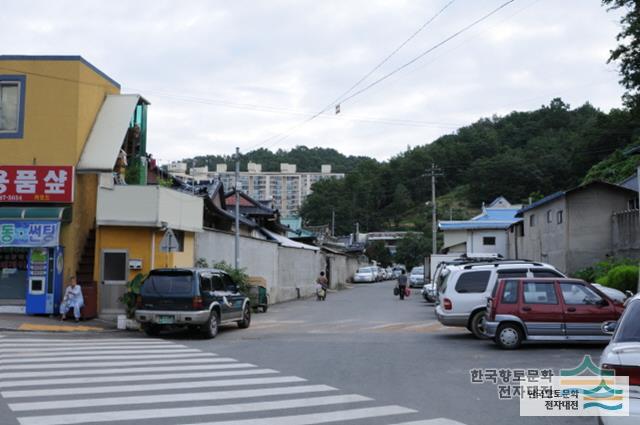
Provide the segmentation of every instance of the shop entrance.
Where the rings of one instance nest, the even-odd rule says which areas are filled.
[[[28,266],[29,248],[22,248],[6,247],[0,249],[0,299],[5,304],[24,305],[28,281]]]

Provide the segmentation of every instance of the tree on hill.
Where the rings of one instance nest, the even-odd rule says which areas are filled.
[[[377,261],[380,266],[385,267],[390,266],[393,261],[391,254],[385,245],[383,241],[373,241],[366,249],[365,254],[369,259]]]

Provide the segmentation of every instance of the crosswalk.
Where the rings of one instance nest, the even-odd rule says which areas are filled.
[[[413,409],[393,404],[386,405],[365,395],[348,393],[322,383],[312,383],[301,377],[282,374],[276,370],[188,347],[174,342],[141,338],[25,338],[0,335],[0,395],[6,407],[0,406],[0,412],[8,408],[14,417],[2,416],[2,425],[134,424],[139,425],[163,424],[200,425],[301,425],[324,424],[463,425],[448,419],[420,419],[420,413]]]

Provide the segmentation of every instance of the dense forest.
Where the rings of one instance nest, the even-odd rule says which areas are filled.
[[[477,211],[483,202],[489,202],[499,195],[503,195],[513,203],[523,202],[576,186],[588,179],[603,179],[616,182],[628,175],[638,163],[640,156],[626,157],[623,152],[634,144],[640,134],[638,123],[628,111],[615,109],[605,113],[588,104],[572,109],[560,99],[554,99],[549,104],[531,112],[514,112],[502,117],[485,118],[425,145],[412,148],[382,163],[371,160],[361,160],[344,180],[320,182],[314,186],[314,193],[308,198],[300,213],[308,224],[327,224],[334,209],[336,214],[336,232],[351,233],[357,221],[362,232],[386,229],[416,229],[429,236],[430,220],[430,207],[424,204],[431,198],[430,181],[426,175],[433,161],[444,173],[437,181],[437,191],[440,202],[438,212],[440,218],[468,218],[472,210]]]

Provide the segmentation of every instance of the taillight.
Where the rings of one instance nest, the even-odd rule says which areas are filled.
[[[613,370],[616,376],[629,376],[629,385],[633,385],[640,386],[640,367],[634,366],[619,365],[603,364],[601,369],[609,370]]]
[[[446,298],[443,301],[443,306],[445,310],[452,310],[452,303],[450,299]]]
[[[197,296],[195,297],[193,297],[192,303],[192,307],[195,309],[202,309],[203,307],[203,302],[201,297]]]
[[[494,319],[493,314],[493,298],[489,297],[487,300],[487,314],[488,318],[493,319]]]
[[[143,303],[142,302],[142,297],[141,295],[137,295],[136,298],[136,307],[138,308],[142,308]]]

